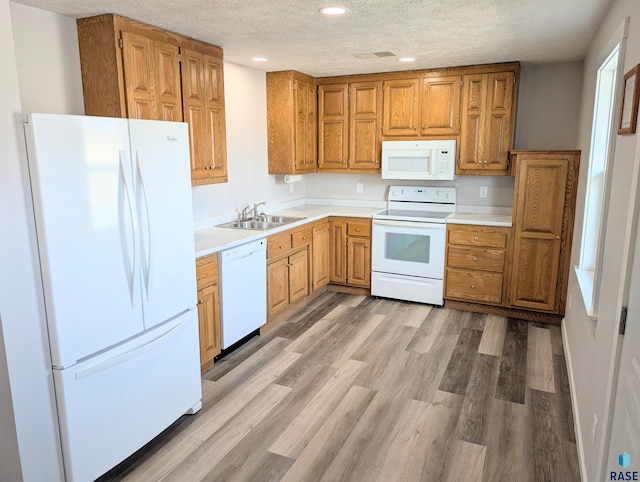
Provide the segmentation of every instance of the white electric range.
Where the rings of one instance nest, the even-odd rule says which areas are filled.
[[[438,305],[443,305],[443,287],[446,229],[445,219],[456,211],[456,188],[451,187],[390,186],[387,210],[373,216],[372,227],[372,266],[371,295]]]

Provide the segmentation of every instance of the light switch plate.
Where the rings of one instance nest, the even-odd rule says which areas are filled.
[[[358,182],[357,184],[356,182],[356,192],[359,193],[363,193],[363,183]]]
[[[486,186],[481,186],[480,189],[480,198],[487,198],[488,194],[488,187]]]

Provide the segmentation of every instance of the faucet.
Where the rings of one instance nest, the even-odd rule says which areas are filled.
[[[257,203],[254,203],[253,208],[253,218],[258,218],[258,216],[265,214],[263,213],[258,213],[258,207],[260,207],[262,205],[266,205],[266,202],[261,202]]]
[[[240,216],[240,221],[246,220],[249,219],[248,215],[251,211],[251,208],[249,204],[242,209],[242,212]]]

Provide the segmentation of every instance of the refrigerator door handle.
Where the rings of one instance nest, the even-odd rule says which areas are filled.
[[[128,157],[128,152],[120,149],[119,154],[119,163],[120,177],[127,200],[131,220],[132,240],[132,254],[131,271],[128,277],[130,295],[132,307],[136,307],[138,298],[138,289],[139,285],[138,278],[138,254],[139,250],[138,243],[138,219],[134,207],[134,196],[129,177],[130,169],[127,171]],[[121,226],[121,232],[126,243],[126,239],[124,226]],[[125,253],[125,258],[128,258]]]
[[[147,238],[146,236],[147,244],[145,252],[146,256],[145,277],[146,297],[149,302],[152,298],[154,273],[154,244],[152,238],[151,214],[149,210],[149,204],[147,194],[147,190],[145,186],[143,171],[144,169],[142,165],[143,164],[140,152],[136,150],[136,161],[137,167],[136,169],[141,193],[144,204]]]
[[[165,339],[169,337],[177,330],[181,328],[184,323],[184,321],[181,316],[179,322],[164,331],[149,341],[128,351],[113,357],[105,359],[81,369],[75,372],[75,378],[80,379],[89,376],[106,369],[125,362],[133,358],[137,357],[154,348],[156,344],[160,343]]]

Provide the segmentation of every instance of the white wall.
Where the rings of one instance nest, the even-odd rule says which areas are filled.
[[[290,193],[290,185],[285,184],[281,175],[268,175],[266,104],[266,76],[264,72],[231,63],[224,62],[225,105],[227,140],[228,183],[193,187],[194,221],[200,222],[209,218],[234,214],[248,204],[265,201],[268,205],[300,199],[305,196],[305,181],[293,184],[294,193]]]
[[[536,149],[575,149],[577,137],[582,85],[582,62],[551,64],[522,64],[521,71],[514,147],[521,150]],[[422,185],[434,184],[429,182],[394,181],[382,180],[380,175],[366,174],[351,174],[347,175],[318,173],[306,176],[306,197],[358,200],[385,200],[389,186],[393,184]],[[515,180],[511,177],[489,176],[461,176],[446,185],[457,186],[458,203],[467,205],[512,207]],[[488,198],[479,198],[480,186],[488,187]],[[363,183],[364,193],[356,194],[356,183]]]
[[[615,143],[615,155],[612,165],[612,185],[609,209],[604,216],[606,237],[597,322],[592,321],[587,317],[576,278],[572,271],[569,281],[568,295],[573,301],[565,316],[566,342],[569,350],[573,381],[575,385],[573,395],[578,405],[576,420],[583,438],[579,442],[582,449],[588,480],[600,480],[604,468],[615,466],[615,461],[606,460],[605,445],[609,412],[609,398],[614,369],[620,303],[622,298],[621,273],[627,262],[628,246],[625,246],[631,182],[630,175],[636,153],[636,143],[638,134],[625,136],[617,136]],[[578,147],[582,150],[572,254],[572,264],[578,264],[584,212],[586,184],[597,70],[602,59],[606,45],[626,16],[631,16],[626,55],[623,60],[625,72],[640,62],[640,3],[636,0],[615,0],[590,47],[585,63]],[[594,444],[590,438],[594,414],[599,422]]]
[[[18,60],[18,75],[23,113],[35,112],[69,114],[83,114],[84,110],[76,23],[74,19],[20,4],[10,2],[12,21],[14,25],[15,56]]]
[[[0,247],[0,312],[1,334],[0,365],[0,480],[15,481],[62,480],[62,467],[60,459],[48,344],[44,327],[43,307],[35,249],[33,219],[26,179],[26,157],[21,122],[21,110],[17,63],[12,31],[26,26],[12,25],[9,0],[0,0],[0,153]]]

